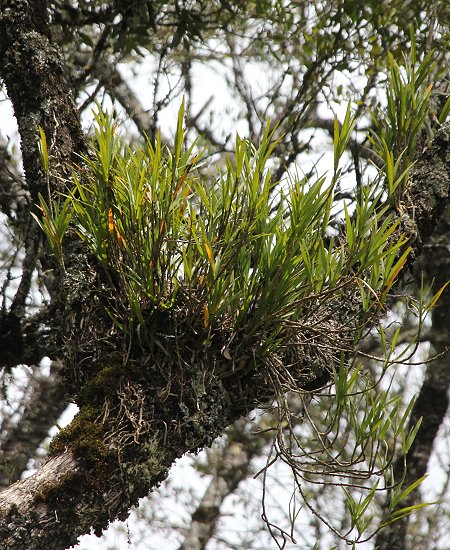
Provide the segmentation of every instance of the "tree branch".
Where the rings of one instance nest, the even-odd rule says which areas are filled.
[[[65,80],[62,62],[57,50],[51,41],[47,18],[48,12],[46,0],[18,0],[12,4],[9,0],[0,0],[0,75],[6,85],[9,97],[12,101],[21,139],[21,151],[28,189],[34,202],[38,203],[38,192],[47,197],[48,191],[38,148],[39,125],[43,128],[47,137],[51,161],[54,171],[63,175],[67,173],[66,163],[76,159],[74,155],[84,149],[84,138],[70,90]]]
[[[450,375],[448,349],[450,338],[450,292],[443,292],[433,315],[429,338],[438,357],[427,366],[425,377],[411,412],[408,428],[408,432],[412,431],[418,422],[422,422],[407,457],[399,456],[394,467],[394,479],[402,480],[404,488],[425,475],[438,431],[446,416],[449,404],[448,391],[450,387]],[[450,240],[450,208],[447,207],[440,219],[432,236],[428,241],[419,264],[422,268],[428,281],[435,279],[436,288],[442,287],[450,278],[450,261],[448,253],[448,244]],[[403,550],[409,548],[407,536],[409,516],[405,516],[384,528],[378,533],[375,545],[380,550],[389,550],[393,548]],[[401,507],[411,506],[421,501],[419,490],[415,490],[401,503]],[[389,507],[389,493],[385,507]]]
[[[255,456],[259,456],[262,446],[260,440],[262,436],[249,434],[250,424],[247,420],[241,419],[229,431],[225,448],[217,450],[220,456],[214,456],[212,468],[208,468],[208,473],[212,473],[212,478],[200,502],[191,517],[191,521],[179,550],[204,550],[214,534],[220,514],[220,509],[225,499],[236,490],[240,482],[247,479],[251,461]]]
[[[64,386],[61,378],[54,371],[48,376],[40,376],[39,374],[31,379],[30,393],[25,404],[19,421],[12,423],[4,420],[0,427],[0,432],[5,433],[5,437],[1,439],[0,456],[0,488],[6,487],[12,483],[20,479],[21,475],[26,468],[29,460],[42,442],[48,435],[50,429],[56,422],[67,406]]]

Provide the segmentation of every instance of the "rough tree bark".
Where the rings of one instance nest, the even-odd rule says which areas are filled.
[[[53,266],[58,299],[51,314],[61,327],[54,337],[62,346],[63,370],[67,385],[80,408],[78,416],[53,444],[49,460],[32,477],[17,483],[0,493],[0,539],[4,549],[43,548],[64,549],[93,527],[98,534],[112,519],[126,517],[130,506],[166,477],[171,464],[184,453],[208,445],[232,422],[259,404],[271,390],[264,370],[251,365],[251,355],[242,358],[243,370],[230,376],[221,376],[203,368],[209,357],[195,357],[196,342],[187,322],[179,329],[183,350],[166,349],[152,363],[138,355],[129,355],[124,343],[111,329],[111,321],[104,311],[102,293],[105,283],[95,264],[74,235],[68,235],[65,247],[65,273]],[[48,194],[37,145],[38,125],[46,131],[52,168],[51,195],[63,189],[66,166],[84,147],[84,139],[58,52],[51,40],[45,0],[0,0],[0,75],[6,85],[18,121],[27,186],[33,201],[37,203],[38,193]],[[425,151],[417,168],[402,219],[417,253],[430,232],[449,195],[450,138],[448,126],[438,132],[431,148]],[[327,366],[316,357],[315,366],[302,363],[291,373],[294,378],[305,377],[311,386],[327,379]],[[170,321],[162,315],[156,322],[161,333]],[[218,345],[215,360],[225,362]],[[21,325],[16,323],[13,328],[20,337]],[[37,236],[33,251],[40,245]]]

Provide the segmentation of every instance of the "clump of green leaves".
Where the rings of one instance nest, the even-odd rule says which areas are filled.
[[[379,307],[405,260],[408,251],[398,255],[406,241],[393,238],[397,227],[385,210],[380,208],[381,192],[375,187],[365,187],[353,217],[346,212],[346,243],[326,235],[334,189],[340,178],[339,161],[354,124],[349,109],[342,127],[336,124],[334,176],[330,185],[324,175],[315,181],[294,177],[283,183],[273,181],[268,164],[277,142],[268,124],[258,149],[237,135],[234,158],[227,158],[225,169],[216,178],[201,173],[201,155],[193,145],[184,146],[183,105],[180,109],[173,150],[162,144],[159,135],[154,145],[147,140],[142,146],[131,148],[118,135],[116,122],[100,111],[95,115],[96,125],[91,154],[82,158],[83,167],[73,169],[73,188],[62,204],[51,210],[42,198],[41,206],[44,216],[39,222],[47,235],[53,251],[61,259],[61,241],[69,223],[98,260],[112,283],[124,298],[124,314],[130,310],[141,331],[145,329],[143,310],[171,310],[182,301],[193,322],[207,331],[224,327],[233,332],[244,330],[248,334],[279,332],[284,324],[303,320],[306,300],[327,296],[349,285],[359,289],[364,310]]]
[[[389,70],[389,85],[387,89],[387,108],[378,110],[372,114],[374,131],[369,134],[369,138],[379,159],[385,175],[387,187],[390,196],[400,195],[405,189],[416,151],[418,139],[426,124],[429,113],[432,88],[431,76],[434,70],[433,51],[426,54],[420,63],[417,59],[413,26],[411,29],[411,50],[410,57],[404,56],[403,68],[397,63],[392,55],[388,52]]]
[[[226,325],[233,332],[245,329],[246,334],[265,333],[268,329],[277,331],[287,322],[297,322],[303,317],[305,300],[313,296],[328,295],[348,284],[359,289],[364,309],[377,307],[395,278],[406,254],[397,259],[405,240],[392,238],[397,226],[379,205],[381,196],[376,188],[366,188],[354,216],[346,215],[346,244],[327,235],[334,186],[340,178],[339,160],[354,124],[348,111],[345,124],[335,132],[335,175],[330,185],[324,175],[315,181],[294,177],[283,183],[273,181],[268,164],[277,142],[268,124],[258,148],[237,136],[234,157],[227,160],[225,169],[216,178],[201,173],[201,154],[195,150],[195,144],[184,146],[183,105],[180,110],[173,150],[162,144],[159,136],[153,145],[147,140],[142,146],[131,148],[118,135],[116,123],[101,112],[96,113],[96,126],[91,155],[82,159],[83,167],[73,169],[74,188],[53,217],[44,202],[41,207],[47,220],[40,223],[50,236],[53,250],[57,251],[65,229],[70,221],[81,239],[95,256],[115,286],[119,283],[125,310],[131,311],[141,330],[145,329],[143,310],[171,310],[182,301],[193,322],[207,331]]]
[[[143,346],[151,342],[152,315],[159,313],[188,322],[202,345],[206,347],[214,334],[227,335],[220,354],[234,370],[233,343],[236,333],[258,343],[259,359],[281,356],[289,346],[301,350],[318,335],[325,343],[330,363],[325,367],[335,371],[335,405],[318,432],[331,434],[343,419],[352,426],[355,449],[350,460],[342,467],[339,450],[335,458],[325,441],[323,449],[312,454],[329,475],[353,475],[364,479],[386,467],[387,457],[381,466],[377,461],[388,433],[392,439],[403,439],[405,415],[399,428],[392,423],[400,404],[367,389],[353,389],[359,377],[359,369],[350,370],[346,361],[365,325],[359,325],[360,314],[366,319],[376,318],[410,251],[382,200],[385,193],[380,179],[362,188],[352,215],[345,206],[342,231],[334,237],[328,233],[334,190],[341,178],[340,160],[355,124],[349,108],[342,125],[335,123],[333,175],[330,182],[325,175],[313,180],[292,175],[286,182],[274,181],[269,168],[277,142],[268,123],[258,148],[237,135],[234,155],[228,158],[222,171],[213,177],[205,168],[195,143],[186,146],[183,125],[184,109],[181,105],[173,148],[163,144],[159,135],[154,144],[147,140],[140,146],[130,147],[119,135],[116,121],[99,111],[95,115],[96,125],[90,153],[73,170],[73,185],[60,204],[51,208],[41,199],[43,218],[39,221],[58,260],[62,262],[62,239],[69,224],[100,264],[110,284],[111,301],[116,303],[112,317],[126,336],[136,331]],[[371,525],[370,507],[377,490],[376,484],[360,502],[347,498],[353,525],[360,534]],[[365,474],[356,471],[371,450],[374,458]],[[332,327],[329,320],[335,315],[343,315],[344,324]],[[346,330],[350,336],[344,345],[338,344]],[[386,419],[382,416],[387,409],[394,411]],[[405,439],[405,453],[412,442]],[[284,388],[277,394],[281,404]],[[256,360],[254,347],[250,352]]]

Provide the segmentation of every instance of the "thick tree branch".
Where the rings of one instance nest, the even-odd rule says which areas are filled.
[[[19,0],[13,3],[7,0],[0,0],[0,76],[6,85],[9,97],[12,101],[21,139],[21,149],[27,189],[33,203],[38,203],[39,192],[50,201],[49,195],[65,189],[65,178],[69,174],[68,164],[84,147],[84,138],[70,91],[64,77],[64,68],[57,50],[51,42],[47,18],[47,2],[43,0]],[[19,352],[25,312],[25,301],[30,289],[31,279],[42,234],[28,215],[23,219],[28,236],[27,247],[22,278],[10,312],[2,311],[0,332],[2,340],[9,342],[15,338]],[[50,161],[54,175],[50,188],[43,170],[38,145],[39,127],[43,128],[47,138]],[[13,355],[5,361],[7,367],[12,367]],[[46,270],[47,259],[44,254],[41,259]]]
[[[79,465],[72,453],[68,451],[48,461],[39,469],[37,473],[24,481],[18,482],[0,493],[0,538],[4,549],[14,548],[21,549],[34,547],[39,549],[50,548],[66,548],[62,545],[54,546],[51,538],[44,537],[47,524],[59,524],[63,531],[73,529],[73,522],[67,523],[71,518],[66,516],[58,517],[58,507],[46,504],[51,498],[54,492],[54,488],[83,481]],[[73,500],[73,511],[75,512],[78,503]],[[90,525],[85,525],[86,532],[90,529]],[[14,530],[9,528],[14,524]],[[67,534],[63,539],[68,540]],[[23,521],[27,517],[31,520]]]
[[[410,236],[416,254],[420,254],[423,244],[431,235],[440,216],[446,207],[449,199],[450,171],[450,123],[446,123],[436,133],[430,147],[426,148],[420,155],[412,171],[411,183],[405,194],[404,200],[400,206],[399,214],[405,229]]]
[[[75,159],[75,153],[84,149],[84,138],[70,91],[65,80],[62,62],[57,50],[51,41],[47,18],[47,0],[18,0],[12,3],[8,0],[0,0],[0,76],[6,85],[8,95],[12,102],[20,133],[22,156],[28,189],[34,202],[38,202],[38,192],[47,197],[48,191],[38,148],[39,125],[44,129],[49,145],[50,160],[56,173],[63,175],[68,172],[65,164]]]
[[[427,366],[425,377],[410,416],[408,430],[412,431],[421,418],[422,422],[407,457],[399,456],[393,470],[395,479],[402,480],[404,488],[425,475],[438,431],[447,413],[449,402],[450,374],[448,348],[450,340],[450,293],[444,291],[433,314],[433,321],[429,338],[438,357]],[[427,280],[434,280],[437,290],[450,279],[450,260],[448,252],[448,244],[450,240],[450,208],[447,207],[440,219],[432,236],[428,239],[419,265],[425,273]],[[376,539],[376,545],[379,550],[406,550],[410,547],[407,535],[409,516],[405,516],[380,531]],[[420,494],[417,489],[411,493],[406,500],[401,502],[401,507],[410,506],[420,502]]]

